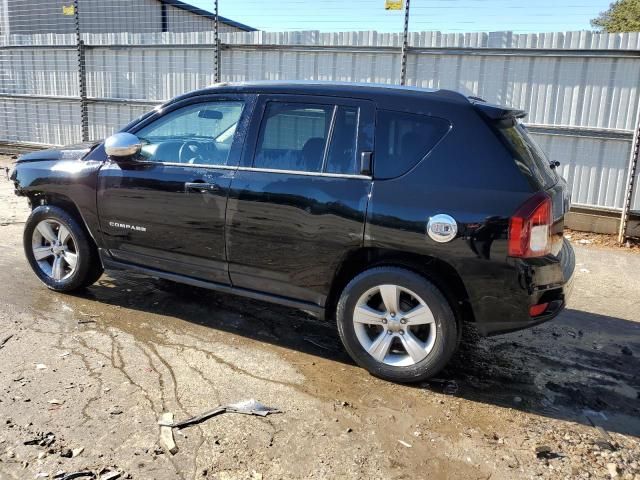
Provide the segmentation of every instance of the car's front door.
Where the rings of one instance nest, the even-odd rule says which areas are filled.
[[[141,155],[134,161],[125,162],[107,161],[99,173],[97,202],[103,241],[110,255],[116,260],[215,282],[229,284],[225,247],[225,212],[230,183],[239,162],[244,137],[236,134],[247,120],[250,100],[243,96],[215,96],[174,106],[131,130],[143,143]]]
[[[227,211],[227,248],[231,281],[235,287],[251,289],[320,305],[324,305],[333,273],[345,256],[362,245],[367,202],[371,187],[371,178],[361,167],[361,155],[368,159],[373,149],[374,106],[371,102],[339,98],[284,95],[260,95],[250,127],[241,164],[232,182]]]

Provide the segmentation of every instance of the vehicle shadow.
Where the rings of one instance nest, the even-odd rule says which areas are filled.
[[[544,416],[604,427],[608,430],[640,437],[640,323],[576,310],[567,309],[553,321],[528,330],[490,338],[480,338],[471,327],[466,329],[458,352],[437,379],[407,388],[423,388],[479,402],[511,408]],[[137,275],[130,272],[114,272],[81,294],[85,298],[144,312],[172,316],[182,320],[346,364],[354,364],[343,349],[335,327],[332,323],[318,320],[293,309]]]

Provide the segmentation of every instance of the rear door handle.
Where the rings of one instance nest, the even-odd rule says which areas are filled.
[[[205,193],[208,192],[215,192],[219,190],[219,186],[215,183],[197,182],[185,182],[185,192],[194,191]]]

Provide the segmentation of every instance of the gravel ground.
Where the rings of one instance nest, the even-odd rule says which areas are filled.
[[[150,479],[369,478],[489,479],[538,478],[640,479],[640,327],[638,311],[640,256],[629,251],[576,243],[577,265],[575,292],[568,309],[553,322],[522,332],[482,340],[468,330],[458,355],[438,380],[415,386],[394,385],[371,377],[347,358],[332,326],[314,320],[297,311],[125,273],[105,274],[96,285],[79,295],[63,295],[46,290],[31,273],[22,253],[22,228],[28,212],[25,200],[13,196],[11,183],[0,178],[0,479],[53,478],[58,472],[123,472],[121,478]],[[172,412],[177,420],[251,397],[283,411],[265,418],[227,413],[174,433],[178,451],[174,456],[160,446],[158,420],[162,412]]]

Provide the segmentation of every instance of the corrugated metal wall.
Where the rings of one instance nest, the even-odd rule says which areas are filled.
[[[443,34],[436,32],[411,33],[407,84],[433,88],[446,88],[529,111],[527,121],[544,150],[563,165],[559,169],[572,186],[574,204],[620,210],[640,94],[640,34],[602,34],[577,32],[517,35],[507,32],[468,34]],[[86,45],[87,86],[90,137],[103,138],[153,105],[179,94],[211,84],[214,80],[213,32],[184,33],[140,33],[82,34]],[[372,32],[323,33],[315,32],[261,32],[222,34],[221,81],[274,80],[322,80],[399,83],[401,35]],[[31,46],[27,48],[4,48],[0,57],[0,140],[61,144],[80,140],[78,101],[58,98],[26,99],[21,96],[78,97],[77,61],[74,35],[5,36],[5,43]],[[640,211],[640,195],[634,196],[633,210]],[[58,45],[54,48],[33,48],[42,44]]]
[[[213,19],[169,5],[163,6],[160,0],[80,0],[79,5],[80,22],[85,33],[123,32],[148,33],[163,31],[163,8],[166,16],[165,30],[171,32],[195,32],[213,29]],[[61,15],[62,6],[73,5],[73,0],[0,0],[0,18],[6,19],[6,26],[11,34],[18,35],[48,33],[73,33],[75,29],[74,15]],[[240,29],[224,23],[220,23],[220,32],[230,32],[241,31]],[[2,12],[6,9],[6,17]]]

